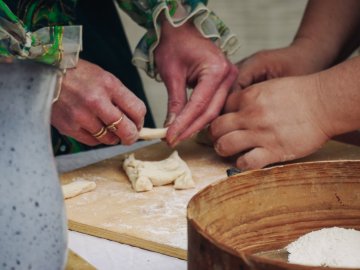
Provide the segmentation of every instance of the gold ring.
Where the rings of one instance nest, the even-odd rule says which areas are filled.
[[[100,129],[101,130],[91,135],[97,139],[99,139],[106,135],[107,133],[107,129],[104,127],[103,127]]]
[[[118,128],[115,126],[117,125],[121,122],[123,118],[123,113],[120,118],[116,121],[106,127],[106,129],[107,129],[111,132],[116,132]]]

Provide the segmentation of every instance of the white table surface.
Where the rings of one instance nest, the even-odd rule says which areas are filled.
[[[96,268],[102,270],[102,269],[143,270],[183,270],[187,268],[186,261],[135,247],[100,238],[95,237],[77,232],[69,231],[69,248],[90,263]],[[65,155],[56,157],[56,161],[59,172],[64,172],[73,170],[126,152],[133,151],[139,148],[158,142],[159,141],[152,141],[150,142],[139,142],[131,146],[117,146],[111,147],[69,155]]]

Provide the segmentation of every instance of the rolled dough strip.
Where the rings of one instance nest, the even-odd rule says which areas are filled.
[[[169,128],[142,128],[139,133],[139,138],[144,140],[148,140],[161,139],[166,137],[167,129]]]
[[[65,199],[71,198],[90,191],[94,190],[96,187],[96,183],[92,181],[82,180],[78,181],[77,181],[64,185],[62,185],[62,189],[64,198]]]

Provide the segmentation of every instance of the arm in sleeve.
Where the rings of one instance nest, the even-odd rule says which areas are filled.
[[[178,27],[191,20],[203,36],[211,39],[226,54],[232,54],[238,49],[239,45],[238,39],[231,33],[229,29],[218,16],[206,7],[208,0],[137,0],[133,1],[127,0],[116,0],[120,7],[136,22],[148,30],[138,43],[133,58],[133,63],[138,67],[146,71],[149,76],[160,80],[154,62],[154,51],[159,43],[161,31],[161,18],[165,17],[173,27]]]
[[[74,67],[78,60],[79,53],[82,47],[81,34],[81,26],[67,26],[57,25],[54,23],[50,26],[43,27],[33,31],[29,30],[30,26],[26,24],[1,0],[0,1],[0,56],[8,58],[30,59],[48,64],[57,66],[61,68],[67,68]]]

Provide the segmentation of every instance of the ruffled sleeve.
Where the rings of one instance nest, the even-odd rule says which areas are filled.
[[[161,27],[159,15],[163,13],[172,26],[178,27],[191,20],[203,36],[212,40],[224,53],[229,55],[235,52],[239,47],[239,42],[235,35],[231,33],[229,29],[214,12],[210,11],[206,5],[208,1],[194,0],[136,0],[132,1],[126,0],[117,0],[120,7],[136,22],[147,29],[147,31],[138,44],[135,50],[133,58],[133,63],[138,67],[144,70],[149,76],[160,80],[154,61],[154,51],[158,44],[160,39]]]
[[[2,0],[0,0],[0,56],[7,58],[30,59],[48,64],[57,66],[61,68],[70,68],[76,66],[82,46],[82,31],[81,26],[53,26],[41,28],[35,31],[29,31],[27,27],[8,7]]]

